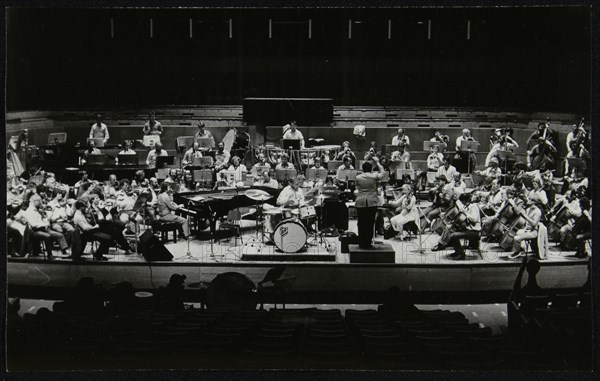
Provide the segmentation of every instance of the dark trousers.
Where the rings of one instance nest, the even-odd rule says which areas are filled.
[[[120,221],[118,223],[107,221],[100,221],[99,224],[101,232],[107,235],[113,239],[122,249],[126,250],[130,249],[129,245],[122,233],[124,226]]]
[[[371,246],[374,232],[375,219],[377,210],[376,206],[372,207],[357,207],[358,230],[359,246],[362,248],[367,248]]]
[[[98,230],[91,230],[83,234],[83,238],[85,242],[94,241],[100,242],[98,248],[94,254],[94,257],[99,257],[104,254],[108,253],[109,248],[113,241],[111,236]]]
[[[459,254],[464,254],[464,250],[460,241],[461,238],[465,238],[469,239],[469,247],[478,247],[479,243],[480,231],[467,230],[465,231],[451,233],[449,237],[449,241],[448,245],[453,246],[456,253]]]

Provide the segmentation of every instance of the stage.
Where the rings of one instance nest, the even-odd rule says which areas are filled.
[[[121,250],[111,249],[107,261],[94,261],[88,253],[81,262],[58,258],[48,261],[41,258],[8,258],[8,294],[47,298],[58,297],[82,277],[92,277],[97,283],[109,289],[125,279],[136,288],[150,291],[167,284],[171,274],[186,274],[186,285],[206,284],[219,274],[226,272],[238,272],[245,275],[256,284],[264,278],[268,270],[275,267],[284,267],[282,278],[292,279],[292,290],[288,296],[288,303],[380,303],[385,290],[395,286],[419,303],[465,303],[505,302],[512,288],[522,259],[508,259],[509,252],[503,251],[494,243],[481,243],[482,260],[474,250],[467,250],[467,260],[455,261],[447,257],[451,250],[434,252],[430,250],[440,238],[435,234],[423,233],[421,245],[425,252],[419,254],[419,236],[403,241],[395,238],[387,240],[377,236],[378,242],[390,244],[396,253],[394,263],[350,263],[350,254],[342,253],[339,237],[308,238],[310,245],[305,252],[282,254],[275,246],[263,244],[255,229],[255,221],[244,221],[242,239],[229,238],[211,246],[209,241],[191,240],[189,244],[190,257],[186,256],[188,245],[186,241],[170,242],[165,245],[174,257],[173,262],[147,262],[141,254],[126,254]],[[551,245],[548,259],[541,261],[542,267],[536,279],[542,288],[565,290],[582,286],[588,277],[587,260],[572,257],[573,252],[563,252]],[[188,287],[190,301],[194,299],[198,288]],[[351,220],[349,230],[356,232],[356,221]],[[528,280],[524,274],[523,285]]]

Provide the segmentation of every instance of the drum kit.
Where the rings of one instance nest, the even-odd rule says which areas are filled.
[[[308,244],[309,233],[306,227],[313,220],[317,220],[317,215],[315,206],[311,205],[305,205],[294,208],[281,207],[275,208],[263,209],[264,202],[274,197],[262,190],[250,189],[244,193],[249,198],[257,202],[257,222],[261,216],[265,216],[265,223],[257,224],[257,236],[259,231],[265,244],[265,237],[268,243],[272,243],[280,250],[285,253],[293,253],[303,250]],[[318,239],[318,231],[315,231],[315,238]]]

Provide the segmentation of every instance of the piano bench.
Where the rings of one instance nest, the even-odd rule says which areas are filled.
[[[166,221],[156,220],[152,222],[152,229],[154,233],[159,233],[160,231],[161,241],[164,243],[168,242],[168,233],[173,231],[173,242],[176,243],[177,241],[177,232],[179,229],[179,224],[171,221]]]

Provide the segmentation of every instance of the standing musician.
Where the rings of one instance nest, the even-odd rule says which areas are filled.
[[[450,139],[448,135],[446,135],[442,134],[440,130],[436,129],[431,139],[429,140],[432,142],[437,142],[442,143],[441,145],[440,152],[443,152],[447,147]]]
[[[549,118],[545,123],[543,122],[538,123],[537,130],[532,133],[529,137],[527,141],[527,149],[529,150],[533,145],[537,144],[538,140],[541,138],[545,140],[548,140],[554,145],[557,140],[557,132],[550,130],[550,123]]]
[[[102,138],[105,144],[108,141],[110,136],[107,127],[103,122],[103,118],[102,114],[97,114],[96,117],[96,123],[92,125],[90,131],[89,136],[90,140],[92,138]]]
[[[283,136],[283,140],[299,140],[300,142],[300,148],[304,148],[304,138],[302,134],[297,128],[296,123],[295,121],[291,121],[289,125],[289,128],[284,132]],[[283,127],[285,128],[287,125]]]
[[[207,138],[215,140],[211,132],[207,130],[206,130],[204,122],[199,122],[197,125],[198,130],[195,135],[194,138],[195,140],[199,138]]]
[[[525,210],[516,206],[514,200],[509,201],[518,214],[525,220],[525,228],[517,230],[513,243],[514,253],[508,256],[511,260],[525,255],[525,252],[522,246],[522,241],[530,239],[533,239],[532,246],[537,248],[537,241],[539,224],[542,217],[542,211],[539,206],[544,204],[537,194],[530,194],[529,197],[522,197],[522,200],[527,207],[527,209]],[[536,254],[539,260],[539,254]]]
[[[457,138],[455,144],[455,148],[457,153],[458,154],[454,157],[459,159],[456,166],[458,171],[462,173],[470,173],[472,168],[468,168],[469,160],[471,167],[475,167],[477,164],[477,160],[475,155],[473,152],[463,151],[461,147],[463,141],[474,141],[474,140],[469,129],[462,129],[462,135]]]
[[[193,162],[195,158],[199,158],[203,156],[202,155],[200,148],[199,150],[199,144],[196,142],[194,142],[192,147],[188,150],[186,151],[182,160],[182,161],[183,166],[191,165]]]
[[[373,168],[371,161],[366,161],[362,166],[363,173],[356,176],[356,186],[357,196],[355,206],[357,211],[359,247],[363,249],[369,249],[373,247],[372,240],[374,233],[376,213],[379,202],[378,191],[377,192],[378,184],[382,177],[384,172],[383,166],[379,166],[379,172],[372,172]],[[377,164],[379,164],[379,159],[375,156],[371,159]]]
[[[154,167],[156,164],[156,158],[159,156],[168,156],[168,152],[166,150],[162,149],[162,145],[160,142],[156,142],[153,149],[149,151],[146,161],[146,164],[151,167]]]
[[[444,161],[444,157],[440,150],[439,145],[431,146],[430,153],[427,158],[427,171],[424,171],[419,174],[419,178],[418,180],[420,189],[424,190],[428,182],[427,177],[427,172],[432,172],[437,173],[439,168],[443,165]]]
[[[463,193],[459,197],[455,205],[459,213],[456,219],[464,219],[465,224],[462,226],[456,221],[451,227],[453,231],[448,233],[447,238],[447,244],[443,243],[443,238],[431,251],[443,250],[446,246],[454,246],[455,252],[449,255],[449,258],[455,260],[465,260],[465,252],[459,239],[465,238],[469,239],[469,248],[475,248],[479,247],[479,242],[481,231],[481,222],[480,211],[478,205],[471,201],[471,194]]]
[[[539,170],[552,169],[554,166],[554,156],[557,152],[557,150],[549,138],[545,138],[541,136],[538,139],[538,143],[528,152],[527,161],[528,168],[531,170]]]
[[[576,142],[585,146],[589,144],[588,139],[589,136],[583,127],[583,118],[578,126],[578,124],[572,124],[572,131],[567,134],[566,139],[566,146],[569,151],[573,142]]]
[[[217,150],[215,153],[215,159],[214,168],[217,172],[223,169],[228,167],[231,156],[231,155],[228,151],[224,149],[224,144],[223,142],[219,142],[217,146]]]
[[[392,145],[399,146],[399,145],[410,146],[410,141],[409,136],[405,135],[404,130],[403,128],[399,128],[397,132],[397,135],[392,138]]]
[[[144,124],[143,131],[144,135],[152,135],[161,136],[163,132],[163,128],[161,123],[159,121],[155,120],[155,113],[150,111],[148,117],[149,121]]]
[[[586,163],[586,167],[588,163],[589,165],[589,160],[591,156],[589,152],[585,147],[583,143],[579,143],[579,142],[573,139],[568,147],[568,151],[565,157],[563,167],[563,173],[565,174],[569,173],[570,168],[569,167],[569,159],[575,159],[575,158],[584,160]]]

